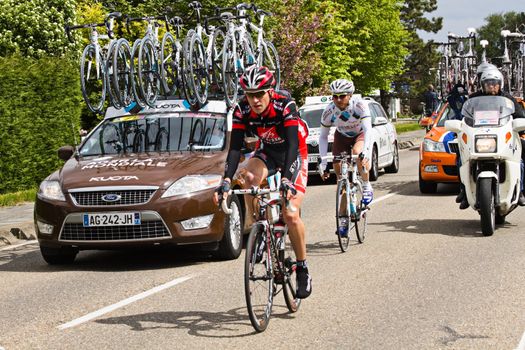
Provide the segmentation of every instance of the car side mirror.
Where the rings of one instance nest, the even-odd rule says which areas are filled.
[[[73,155],[75,151],[75,148],[72,146],[66,145],[68,146],[63,146],[58,149],[58,157],[63,160],[66,161],[70,159]]]
[[[376,118],[373,124],[373,126],[378,126],[387,124],[388,121],[384,118],[378,118],[380,117]]]
[[[447,120],[444,125],[446,130],[458,133],[461,131],[461,121],[457,120]]]
[[[521,119],[516,119],[512,121],[512,126],[514,131],[517,132],[525,131],[525,119],[519,118]]]

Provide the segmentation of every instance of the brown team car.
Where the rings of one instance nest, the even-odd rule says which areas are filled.
[[[212,202],[213,191],[221,182],[231,130],[231,114],[223,101],[211,101],[197,112],[191,110],[184,100],[158,101],[155,108],[145,108],[135,116],[123,110],[109,109],[103,121],[86,137],[77,149],[67,145],[59,150],[59,157],[66,161],[63,167],[46,178],[40,186],[35,204],[34,219],[42,256],[50,264],[72,263],[79,250],[96,249],[110,249],[139,245],[174,244],[178,245],[211,243],[212,252],[220,258],[233,259],[238,257],[242,248],[242,233],[247,230],[244,226],[245,208],[242,198],[233,196],[231,206],[234,211],[230,216],[224,215]]]

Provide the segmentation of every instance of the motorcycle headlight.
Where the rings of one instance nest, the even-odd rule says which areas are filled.
[[[38,195],[43,198],[48,199],[61,201],[65,201],[66,200],[59,183],[58,181],[50,181],[46,180],[41,183],[39,188]]]
[[[436,142],[432,140],[428,139],[424,139],[423,144],[423,150],[427,152],[446,152],[444,145],[442,142]]]
[[[475,137],[475,149],[477,153],[495,153],[497,150],[497,136],[495,135],[479,135]]]
[[[183,195],[212,188],[218,187],[221,181],[222,177],[221,175],[188,175],[178,180],[170,186],[162,196],[162,198],[165,198],[179,195]]]

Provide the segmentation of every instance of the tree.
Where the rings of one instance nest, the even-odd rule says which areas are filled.
[[[489,44],[487,48],[487,58],[496,64],[499,65],[501,61],[501,57],[504,52],[504,40],[500,33],[502,29],[507,29],[513,32],[521,29],[523,33],[523,25],[525,25],[525,12],[517,13],[519,12],[508,12],[506,13],[492,14],[486,17],[485,20],[486,24],[482,26],[478,29],[478,38],[488,40]]]
[[[407,54],[406,47],[407,34],[399,20],[399,8],[396,0],[374,0],[368,1],[356,0],[350,1],[338,0],[334,1],[322,0],[312,5],[318,13],[323,14],[321,18],[321,32],[322,38],[316,49],[321,55],[322,62],[314,79],[317,86],[326,88],[329,82],[338,78],[349,78],[353,79],[360,92],[368,93],[375,89],[386,88],[392,79],[402,71],[403,57]]]
[[[7,0],[2,0],[0,3],[0,56],[4,57],[13,53],[18,52],[22,55],[27,57],[60,56],[64,54],[70,44],[67,41],[64,32],[64,28],[65,24],[74,22],[75,16],[75,0],[35,0],[29,1]]]
[[[396,88],[397,92],[401,92],[401,86],[406,85],[410,86],[410,90],[412,95],[421,93],[429,82],[433,82],[433,78],[429,73],[429,67],[433,67],[437,65],[438,56],[428,48],[416,32],[419,30],[436,33],[442,28],[442,17],[425,18],[423,14],[432,12],[437,9],[437,0],[404,0],[401,12],[401,20],[405,28],[409,34],[409,40],[407,46],[409,53],[405,58],[405,72],[396,81]]]
[[[320,57],[320,53],[315,51],[315,45],[319,42],[320,38],[318,31],[320,26],[319,16],[317,14],[308,12],[305,6],[305,0],[285,0],[283,3],[283,13],[279,14],[278,18],[278,22],[273,33],[274,38],[273,42],[278,50],[282,74],[283,88],[288,89],[299,102],[307,95],[314,93],[313,78],[317,68],[321,64]]]

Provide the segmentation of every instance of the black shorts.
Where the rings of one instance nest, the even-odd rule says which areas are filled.
[[[274,175],[278,170],[282,172],[285,165],[285,154],[283,153],[272,152],[271,150],[261,149],[257,149],[254,154],[253,157],[257,158],[264,162],[268,170],[268,176]],[[308,161],[307,157],[303,158],[299,153],[297,158],[293,165],[292,179],[290,179],[298,191],[305,193],[307,183],[308,165]]]

